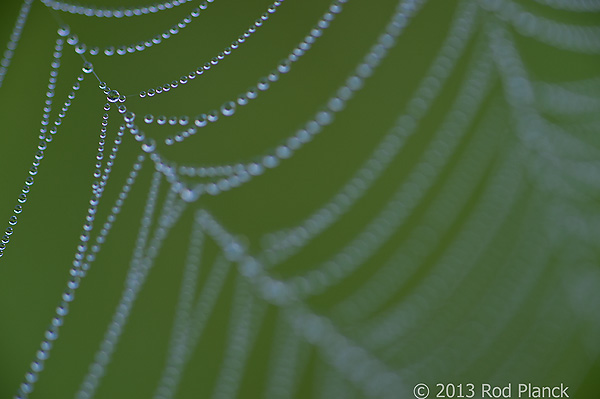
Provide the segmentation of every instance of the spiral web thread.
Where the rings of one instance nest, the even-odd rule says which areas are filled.
[[[201,4],[170,29],[137,44],[100,48],[85,44],[65,25],[58,27],[39,142],[31,169],[1,244],[0,255],[7,249],[45,154],[87,78],[97,79],[108,100],[103,109],[91,196],[65,291],[15,398],[27,398],[34,391],[79,288],[97,257],[139,175],[154,167],[124,289],[109,325],[75,397],[81,399],[95,397],[138,297],[161,252],[162,247],[185,212],[194,214],[188,250],[164,366],[153,397],[176,398],[187,366],[192,359],[228,277],[234,279],[226,346],[211,398],[245,397],[239,390],[269,311],[277,310],[264,393],[267,398],[295,398],[314,349],[317,356],[313,381],[315,398],[389,397],[411,397],[414,383],[444,376],[447,380],[476,365],[482,353],[489,352],[523,305],[541,316],[525,327],[522,336],[490,374],[495,381],[505,381],[519,370],[536,370],[536,376],[548,376],[552,367],[541,354],[555,342],[600,334],[600,320],[582,305],[599,306],[600,276],[597,263],[583,267],[584,280],[565,268],[588,254],[580,245],[568,246],[572,239],[594,249],[600,229],[597,202],[600,186],[599,141],[600,77],[560,83],[534,80],[516,42],[520,36],[564,50],[596,58],[600,52],[600,28],[551,19],[514,0],[463,0],[458,3],[449,30],[432,63],[392,127],[335,195],[294,226],[258,237],[262,250],[249,249],[248,239],[229,229],[201,205],[203,196],[217,196],[252,182],[318,142],[314,142],[368,83],[409,26],[427,4],[424,0],[401,0],[378,37],[345,82],[316,114],[275,148],[252,161],[213,165],[180,164],[168,158],[144,128],[177,126],[180,132],[164,140],[175,147],[210,123],[218,123],[294,72],[292,66],[342,19],[347,0],[333,1],[303,41],[249,91],[202,115],[167,118],[150,114],[140,118],[117,89],[108,87],[88,58],[101,54],[111,57],[168,45],[171,36],[187,34],[183,28],[203,17],[212,0]],[[387,179],[394,192],[364,227],[324,261],[309,265],[288,279],[272,271],[304,250],[353,211],[396,162],[462,61],[468,64],[452,103],[404,180]],[[204,65],[164,85],[140,93],[138,97],[157,96],[199,79],[210,79],[210,70],[231,54],[287,4],[275,1],[239,38]],[[120,18],[165,13],[190,1],[178,1],[128,8],[97,8],[44,0],[40,3],[54,11],[96,18]],[[104,221],[96,220],[121,145],[137,145],[140,151]],[[64,51],[80,53],[84,72],[78,76],[55,122],[49,122]],[[24,1],[0,66],[0,86],[7,75],[30,9],[33,1]],[[326,311],[315,310],[310,299],[334,290],[358,273],[369,277]],[[545,294],[538,281],[555,269],[572,301],[567,305],[556,296],[537,304],[532,296]],[[535,0],[540,6],[566,12],[595,13],[600,7],[594,0]],[[577,387],[590,364],[583,362],[562,377]],[[398,237],[422,204],[427,204],[416,227],[404,238]],[[405,296],[398,295],[425,264],[429,269]],[[214,242],[220,252],[210,265],[205,261],[204,246]],[[598,357],[600,347],[580,338],[590,359]],[[473,276],[488,273],[484,286],[473,284]],[[527,347],[535,354],[525,360],[515,354]],[[377,258],[383,247],[394,248],[386,259]],[[113,137],[108,126],[116,118],[120,127]],[[201,285],[197,276],[207,273]],[[192,184],[194,176],[205,179]]]

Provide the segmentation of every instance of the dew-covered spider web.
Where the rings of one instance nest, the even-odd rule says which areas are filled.
[[[0,35],[7,43],[0,65],[0,210],[7,219],[0,247],[0,396],[19,398],[412,398],[415,384],[427,383],[434,398],[439,384],[474,384],[478,398],[481,384],[568,385],[570,397],[593,398],[600,394],[600,72],[600,0],[504,0],[298,1],[168,0],[158,3],[103,1],[99,3],[27,0],[0,5]]]

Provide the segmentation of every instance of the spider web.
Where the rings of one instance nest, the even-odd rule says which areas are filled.
[[[0,336],[0,392],[17,398],[36,397],[394,398],[413,397],[414,384],[467,383],[566,385],[581,398],[599,393],[593,374],[600,354],[598,235],[600,79],[597,74],[600,49],[599,3],[593,0],[386,1],[280,2],[171,1],[127,7],[26,0],[21,7],[3,11],[2,33],[10,39],[0,65],[2,193],[0,204],[11,216],[1,246],[1,300],[5,323]]]

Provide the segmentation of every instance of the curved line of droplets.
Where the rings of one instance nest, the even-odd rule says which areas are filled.
[[[14,26],[8,43],[0,61],[0,88],[1,88],[9,66],[11,62],[18,44],[32,4],[34,0],[25,0],[21,8],[17,19]]]
[[[289,158],[315,135],[321,131],[323,127],[333,122],[334,114],[342,110],[347,102],[363,87],[364,80],[372,75],[375,69],[386,55],[388,51],[395,43],[395,39],[403,30],[407,23],[409,16],[416,10],[418,2],[408,2],[398,9],[392,22],[387,26],[386,30],[363,58],[362,62],[355,68],[355,74],[349,77],[346,82],[328,102],[327,108],[318,112],[315,116],[305,123],[304,127],[287,139],[286,144],[276,148],[273,154],[264,156],[261,163],[238,164],[234,174],[215,183],[204,184],[200,183],[193,188],[189,188],[178,178],[175,165],[162,159],[156,148],[156,142],[151,138],[147,138],[143,132],[134,124],[135,114],[127,109],[123,103],[119,107],[119,112],[124,113],[125,123],[136,140],[142,142],[142,150],[150,154],[157,167],[167,178],[170,183],[177,185],[179,192],[183,199],[189,202],[194,202],[204,191],[212,196],[229,190],[249,181],[255,176],[262,174],[266,168],[274,168],[278,166],[281,160]],[[111,90],[102,82],[101,87],[107,95],[108,102],[125,102],[125,96],[119,94],[118,90]],[[187,174],[200,175],[194,167],[186,167]],[[84,72],[91,73],[91,65],[84,65]],[[68,34],[62,30],[61,35]]]
[[[148,137],[134,124],[135,116],[133,112],[125,112],[125,121],[131,134],[135,135],[136,140],[143,142],[143,150],[151,154],[151,158],[170,183],[179,184],[179,191],[183,199],[190,202],[195,201],[201,194],[217,195],[248,182],[254,177],[262,174],[267,169],[277,168],[282,160],[288,159],[328,125],[332,123],[336,114],[344,109],[346,104],[355,94],[363,88],[365,80],[370,77],[395,43],[397,38],[405,28],[410,17],[419,8],[421,1],[412,1],[404,3],[397,9],[391,21],[359,64],[354,68],[354,72],[319,111],[305,123],[303,128],[299,129],[285,140],[285,144],[280,145],[271,153],[262,157],[261,163],[253,162],[245,164],[228,165],[234,169],[232,175],[207,184],[200,183],[189,189],[178,177],[177,165],[173,162],[163,160],[157,150],[155,140]],[[190,176],[201,176],[202,172],[191,166],[180,166],[179,170]],[[118,91],[112,95],[118,96]]]
[[[214,2],[214,0],[206,0],[175,25],[150,39],[140,41],[136,44],[122,45],[115,48],[113,45],[105,47],[102,52],[99,46],[91,46],[79,40],[78,35],[70,32],[70,28],[66,25],[62,26],[59,30],[59,35],[67,37],[67,44],[75,47],[75,52],[82,55],[87,54],[94,56],[101,54],[108,56],[119,55],[124,55],[129,53],[140,52],[163,42],[179,32],[190,24],[195,18],[199,17],[202,11],[207,9],[209,4]]]
[[[194,167],[179,166],[179,173],[190,176],[210,177],[219,176],[228,176],[228,178],[221,179],[216,183],[208,183],[206,192],[213,195],[229,189],[233,179],[233,185],[237,184],[238,178],[247,174],[254,175],[261,174],[265,168],[278,166],[280,160],[291,156],[294,150],[299,149],[304,143],[310,139],[301,129],[298,133],[303,137],[291,137],[285,145],[278,146],[274,154],[263,155],[262,163],[237,164],[212,167]],[[299,46],[294,49],[288,58],[266,77],[261,78],[257,86],[249,89],[246,93],[239,96],[236,101],[228,101],[221,106],[221,114],[225,116],[232,116],[237,105],[246,105],[249,100],[257,97],[259,91],[267,91],[271,83],[279,79],[279,72],[287,72],[292,62],[296,61],[322,33],[322,29],[328,26],[332,13],[326,13],[317,25]],[[156,120],[159,125],[165,125],[168,120],[168,125],[188,125],[190,118],[189,116],[167,118],[163,115],[156,117],[149,113],[143,120],[147,123],[151,123]],[[200,114],[193,123],[198,127],[204,127],[209,122],[216,122],[219,118],[219,112],[213,110],[206,114]],[[170,136],[165,139],[166,145],[181,141],[197,132],[197,127],[192,127],[174,136]],[[195,74],[201,74],[224,57],[224,53],[220,53],[220,55],[197,70]],[[318,114],[316,119],[312,121],[319,125],[318,118],[327,119],[329,114],[325,111]],[[170,84],[164,85],[164,92],[176,87],[178,82],[174,81]],[[152,96],[156,93],[162,91],[162,87],[158,90],[151,89],[148,94]],[[196,192],[203,191],[202,186],[198,185]],[[182,77],[181,83],[187,82],[187,77]],[[338,102],[339,98],[331,101],[337,101],[338,106],[344,106]],[[140,96],[145,97],[147,92],[142,92]]]
[[[296,62],[311,49],[313,44],[321,37],[326,29],[330,27],[330,23],[335,19],[335,15],[343,11],[342,5],[349,0],[334,0],[327,10],[301,42],[289,52],[288,56],[283,60],[266,76],[261,77],[255,86],[250,87],[245,93],[240,95],[235,101],[227,101],[220,107],[220,111],[214,110],[199,115],[192,121],[195,125],[175,135],[165,138],[165,144],[170,145],[182,141],[186,138],[197,133],[197,129],[207,126],[209,122],[213,123],[219,121],[219,114],[226,117],[231,116],[235,113],[238,105],[243,106],[257,98],[260,91],[267,91],[273,83],[279,80],[281,74],[286,74],[291,70],[292,64]],[[192,118],[188,116],[172,116],[168,118],[163,115],[148,114],[143,118],[146,124],[156,123],[161,126],[174,125],[187,126]],[[159,86],[156,90],[153,89],[140,93],[140,97],[151,96],[179,87],[179,83],[183,84],[187,83],[187,76],[182,76],[179,81],[175,80],[163,87]],[[231,54],[232,47],[227,47],[224,51],[196,70],[195,74],[199,76],[218,64],[225,56]]]
[[[67,43],[75,48],[75,52],[82,55],[87,54],[93,56],[102,55],[109,56],[118,55],[122,56],[131,53],[140,52],[162,43],[178,33],[189,25],[193,20],[201,15],[201,12],[207,9],[209,4],[214,2],[214,0],[206,0],[193,10],[176,24],[162,33],[156,35],[149,39],[140,41],[132,44],[115,46],[111,45],[106,47],[101,51],[99,46],[91,46],[81,41],[76,33],[70,34],[70,30],[68,26],[63,26],[62,29],[67,36]],[[265,13],[263,13],[245,33],[232,43],[232,48],[235,48],[254,32],[268,19],[269,15],[275,13],[277,9],[285,0],[279,0],[270,5]]]
[[[157,3],[145,6],[107,8],[93,7],[70,3],[52,0],[39,0],[45,5],[53,10],[91,17],[111,18],[112,17],[117,18],[138,16],[157,13],[166,10],[174,8],[192,1],[193,0],[180,0],[166,1],[162,3]]]
[[[192,169],[184,166],[180,167],[180,174],[203,177],[207,176],[224,175],[229,177],[216,183],[208,183],[206,191],[210,194],[217,194],[230,188],[232,181],[234,186],[241,176],[261,174],[265,168],[278,166],[280,160],[290,156],[294,150],[302,146],[302,137],[292,137],[287,144],[277,147],[274,155],[265,155],[262,164],[258,163],[227,165],[219,167],[202,167]],[[270,86],[270,82],[276,81],[279,77],[278,71],[288,71],[290,66],[286,61],[296,61],[322,33],[321,29],[327,27],[329,22],[332,18],[332,13],[328,11],[303,42],[293,50],[288,59],[279,65],[277,71],[270,73],[268,77],[260,79],[257,88],[251,88],[245,95],[241,95],[237,100],[237,104],[244,105],[251,99],[256,98],[258,90],[267,90]],[[199,127],[207,126],[207,122],[214,122],[218,120],[218,111],[211,111],[208,115],[202,114],[196,118],[195,125]],[[165,140],[167,144],[172,144],[183,140],[196,132],[197,128],[193,127],[173,137],[169,137]],[[221,114],[228,117],[235,112],[236,102],[228,101],[221,108]],[[224,56],[223,52],[217,57],[215,57],[211,63],[207,63],[196,71],[198,75],[209,69],[211,65],[216,65]],[[170,125],[178,124],[183,125],[188,123],[189,117],[185,116],[180,118],[172,117],[168,120]],[[168,119],[164,115],[156,118],[159,125],[164,125]],[[334,2],[330,9],[333,13],[341,11],[341,7]],[[169,85],[164,85],[164,91],[168,91],[172,87],[177,87],[178,82],[174,81]],[[313,122],[319,123],[318,118],[327,119],[327,112],[321,112]],[[145,123],[150,123],[154,120],[154,116],[150,114],[144,118]],[[152,96],[161,90],[160,86],[157,90],[151,89],[148,94]],[[196,192],[202,192],[202,185],[198,185]],[[147,92],[142,92],[141,97],[145,96]],[[298,133],[303,134],[302,130]]]

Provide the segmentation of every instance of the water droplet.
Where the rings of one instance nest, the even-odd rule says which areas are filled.
[[[351,90],[355,91],[359,90],[362,86],[363,82],[361,78],[357,76],[351,76],[351,77],[347,79],[346,84]]]
[[[285,159],[289,158],[292,154],[292,151],[286,146],[279,146],[276,150],[276,155],[278,158]]]
[[[221,109],[221,113],[225,116],[230,116],[234,114],[236,110],[236,103],[232,101],[229,101],[222,105]]]
[[[196,117],[195,122],[194,122],[196,126],[201,127],[202,127],[206,126],[207,122],[207,115],[205,114],[200,114],[200,115]]]
[[[83,43],[78,43],[75,47],[75,52],[78,54],[84,54],[86,51],[86,45]]]
[[[127,122],[133,122],[135,119],[135,113],[134,113],[130,111],[126,112],[124,116],[124,120]]]
[[[268,155],[264,157],[262,161],[263,165],[268,168],[272,168],[276,167],[279,163],[279,161],[276,157],[271,155]]]
[[[243,94],[239,96],[237,100],[237,103],[242,106],[248,104],[248,99],[246,95],[244,94]]]
[[[306,126],[306,130],[309,134],[313,135],[319,133],[321,130],[321,125],[320,125],[314,120],[310,121],[304,126]]]
[[[154,151],[156,147],[156,143],[155,143],[154,139],[150,138],[146,138],[142,144],[142,149],[143,151],[148,153]]]
[[[261,78],[259,81],[257,86],[259,90],[264,91],[268,89],[270,85],[269,82],[267,78]]]
[[[147,114],[144,118],[144,122],[148,124],[152,123],[154,120],[154,116],[151,114]]]
[[[316,120],[319,125],[324,126],[329,124],[333,121],[333,117],[331,113],[327,111],[322,111],[317,114]]]
[[[209,122],[216,122],[218,119],[218,112],[215,110],[213,110],[208,113],[207,118]]]
[[[230,260],[232,261],[236,261],[241,259],[244,254],[245,250],[244,246],[243,246],[239,243],[235,241],[232,241],[226,245],[224,249],[225,256]]]
[[[83,65],[82,70],[83,72],[88,74],[93,72],[93,64],[90,62],[85,62]]]
[[[248,173],[249,173],[254,176],[256,176],[262,174],[264,170],[263,166],[257,163],[251,163],[248,167]]]
[[[71,34],[67,39],[67,43],[71,45],[76,45],[78,42],[78,36],[74,34]]]
[[[217,195],[220,193],[220,189],[218,187],[215,183],[210,183],[206,185],[206,192],[211,195]]]
[[[114,103],[118,101],[120,95],[118,91],[113,89],[112,91],[111,89],[107,95],[107,100],[110,102]]]
[[[183,200],[187,202],[193,202],[195,201],[199,198],[200,194],[200,190],[201,186],[196,187],[198,188],[193,189],[189,188],[185,188],[181,191],[180,195]]]
[[[329,109],[335,112],[339,112],[343,109],[345,105],[343,100],[337,97],[333,97],[329,102],[328,105]]]
[[[257,98],[258,94],[257,89],[254,87],[253,87],[249,89],[248,90],[246,94],[246,95],[248,99],[253,99]]]
[[[70,27],[67,25],[61,25],[58,30],[57,33],[58,31],[59,36],[64,37],[68,36],[70,32]]]

